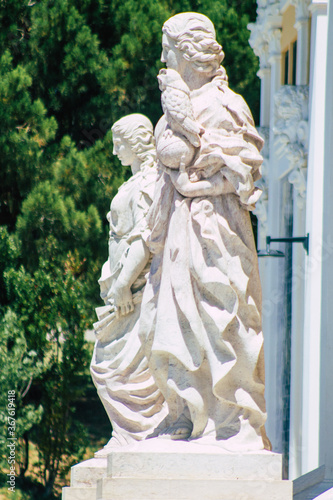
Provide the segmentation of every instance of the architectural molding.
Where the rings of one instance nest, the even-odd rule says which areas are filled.
[[[261,71],[269,70],[269,47],[267,42],[263,41],[260,46],[257,54],[259,58],[260,62],[260,69],[258,73]]]
[[[257,127],[257,130],[259,134],[265,142],[264,143],[263,150],[262,148],[261,153],[265,160],[269,158],[269,127],[264,127],[260,126],[262,127]]]
[[[333,50],[333,4],[327,0],[282,0],[274,2],[267,0],[257,0],[257,21],[248,27],[251,31],[250,43],[260,60],[261,95],[260,124],[270,128],[269,160],[264,150],[263,177],[259,186],[265,190],[257,205],[255,213],[258,218],[258,239],[262,249],[267,235],[310,235],[308,253],[299,245],[294,245],[290,251],[292,267],[284,266],[284,259],[261,259],[259,263],[263,288],[265,346],[268,414],[267,430],[275,450],[286,450],[289,478],[297,478],[325,463],[325,481],[333,481],[333,435],[331,431],[333,415],[333,398],[329,390],[333,371],[330,353],[333,347],[329,314],[333,283],[329,257],[332,253],[333,230],[331,214],[333,205],[333,171],[331,167],[333,146],[332,124],[333,80],[332,58]],[[292,33],[291,42],[297,37],[297,44],[289,47],[289,66],[295,77],[295,86],[281,87],[285,58],[277,50],[281,16],[285,33]],[[281,353],[290,352],[290,373],[289,422],[283,421],[284,410],[282,406],[285,371]],[[281,311],[281,306],[290,300],[290,325]],[[285,296],[285,282],[290,278],[292,283],[290,297]],[[285,340],[290,333],[291,349],[285,351]],[[298,499],[309,490],[299,491],[293,492]],[[282,297],[281,303],[274,303],[274,297]],[[286,425],[290,433],[286,438]]]
[[[267,234],[268,208],[268,173],[269,151],[269,127],[258,127],[257,129],[260,135],[265,141],[263,149],[261,153],[264,159],[261,169],[262,177],[256,184],[263,192],[260,198],[256,204],[256,207],[253,213],[257,217],[261,230],[266,236]]]
[[[248,28],[251,32],[249,42],[255,53],[260,58],[260,68],[262,69],[268,66],[268,58],[276,54],[281,51],[276,51],[276,45],[272,46],[272,40],[274,44],[274,35],[271,33],[281,28],[282,20],[280,9],[280,1],[259,0],[258,3],[256,23],[249,23]],[[272,54],[272,50],[274,50],[274,54]]]
[[[270,30],[267,36],[268,45],[269,57],[269,62],[271,63],[274,58],[280,58],[281,56],[281,36],[282,32],[281,28],[275,28],[271,30]]]
[[[304,209],[305,205],[306,193],[306,168],[300,169],[295,169],[290,173],[288,177],[288,181],[292,184],[294,188],[297,193],[297,205],[299,209]]]
[[[317,12],[321,12],[322,14],[326,14],[327,12],[327,8],[328,4],[327,0],[312,0],[309,6],[309,9],[311,13]]]
[[[289,160],[291,171],[288,176],[288,180],[293,186],[297,193],[297,203],[300,209],[305,207],[306,193],[306,177],[308,153],[308,105],[309,91],[308,86],[291,86],[287,85],[282,87],[275,95],[275,117],[276,117],[274,130],[275,138],[274,145],[279,158],[285,157]]]
[[[310,14],[309,8],[311,1],[312,0],[292,0],[291,4],[295,6],[296,12],[296,20],[295,27],[297,30],[297,24],[300,23],[304,22],[308,22],[308,21]]]

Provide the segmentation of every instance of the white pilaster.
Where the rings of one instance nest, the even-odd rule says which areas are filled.
[[[261,81],[260,109],[260,127],[269,127],[270,117],[270,107],[271,85],[271,71],[270,66],[268,62],[268,44],[266,43],[261,45],[260,52],[260,69],[257,73]]]
[[[327,29],[326,2],[313,1],[310,7],[312,14],[310,67],[310,98],[309,102],[310,114],[310,133],[306,213],[306,230],[310,235],[310,242],[309,255],[306,259],[305,278],[304,358],[303,368],[304,374],[302,434],[303,438],[302,469],[303,474],[318,467],[319,463],[319,428],[320,370],[320,338],[321,324],[322,280],[323,272],[321,254],[322,247],[323,209],[324,126],[325,112]]]
[[[298,244],[293,244],[292,300],[292,315],[291,364],[290,405],[290,436],[289,459],[289,479],[294,479],[298,477],[302,474],[302,414],[303,392],[303,339],[304,317],[304,270],[306,254],[302,245]],[[293,232],[294,236],[305,236],[305,207],[300,207],[297,203],[298,192],[294,188],[294,201]]]
[[[275,121],[274,134],[279,158],[285,170],[281,174],[281,181],[287,177],[289,183],[293,185],[293,203],[292,207],[293,219],[293,236],[303,236],[305,232],[305,207],[306,185],[306,174],[308,143],[308,86],[295,86],[285,85],[275,94]],[[304,268],[305,252],[301,245],[295,244],[292,248],[292,286],[291,353],[290,398],[289,468],[289,477],[294,478],[300,475],[301,467],[301,456],[302,438],[301,434],[302,408],[303,325],[304,311]],[[280,221],[284,218],[281,212]]]
[[[305,85],[308,83],[309,63],[309,16],[310,18],[309,6],[310,0],[293,0],[296,7],[296,20],[295,27],[297,31],[297,55],[296,78],[296,85]]]
[[[326,96],[325,139],[324,164],[324,184],[323,249],[322,256],[323,278],[322,288],[321,341],[321,386],[320,409],[320,464],[325,464],[326,479],[333,479],[333,434],[332,430],[333,414],[333,393],[332,389],[333,373],[333,326],[332,315],[333,281],[333,267],[332,263],[333,257],[333,177],[333,2],[330,0],[328,11],[328,23],[327,60]]]
[[[268,61],[271,67],[271,93],[270,91],[271,99],[271,110],[274,109],[274,97],[281,85],[281,29],[275,26],[270,32],[268,36],[269,50],[269,56]],[[275,118],[272,116],[272,121]]]
[[[283,295],[283,285],[279,271],[280,259],[268,258],[265,264],[265,283],[264,287],[265,295],[263,302],[263,321],[265,340],[265,346],[266,366],[270,366],[266,373],[266,395],[268,419],[267,424],[267,433],[272,442],[273,449],[282,453],[283,418],[282,387],[282,338],[278,333],[280,321],[280,306]],[[280,184],[278,180],[278,162],[274,147],[274,125],[275,121],[274,110],[274,97],[281,85],[281,30],[276,23],[268,33],[269,55],[269,63],[271,68],[270,89],[270,126],[269,149],[270,153],[267,174],[269,195],[268,200],[268,222],[267,227],[268,235],[275,237],[279,236],[280,230]]]

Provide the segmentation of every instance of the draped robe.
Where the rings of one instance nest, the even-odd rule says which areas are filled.
[[[145,218],[152,201],[156,176],[156,167],[142,167],[142,169],[121,186],[117,194],[113,199],[108,217],[110,224],[109,257],[103,267],[100,280],[101,296],[107,305],[96,310],[100,321],[94,324],[98,337],[96,342],[90,368],[93,381],[113,427],[111,445],[122,445],[144,439],[153,432],[155,428],[166,415],[166,410],[163,397],[150,373],[146,357],[138,335],[142,293],[146,282],[145,275],[149,270],[150,260],[131,287],[134,300],[134,311],[124,316],[115,317],[112,301],[112,292],[123,267],[125,265],[131,243],[142,236],[142,232],[146,227]],[[111,305],[107,297],[111,297]]]
[[[153,258],[143,298],[140,323],[140,334],[151,371],[168,404],[171,419],[175,420],[188,410],[193,426],[192,439],[211,434],[221,441],[240,433],[241,422],[246,422],[256,433],[261,444],[265,437],[264,425],[265,419],[263,338],[261,326],[261,292],[256,251],[249,211],[253,209],[260,192],[253,184],[260,174],[262,140],[256,131],[250,111],[242,97],[230,90],[225,82],[218,77],[190,94],[196,121],[205,128],[198,154],[211,158],[211,173],[218,171],[221,183],[226,179],[234,186],[234,193],[212,196],[184,197],[175,188],[166,170],[160,167],[153,202],[148,217],[150,232],[147,239]],[[167,126],[164,115],[157,126],[155,134],[157,145]],[[209,168],[202,176],[209,177]]]

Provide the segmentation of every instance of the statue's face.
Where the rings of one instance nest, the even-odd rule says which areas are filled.
[[[177,72],[181,74],[186,62],[181,52],[176,48],[173,40],[169,38],[166,34],[163,34],[162,39],[162,48],[161,61],[166,64],[167,68],[176,70]]]
[[[115,134],[113,134],[113,154],[117,156],[121,162],[122,166],[128,166],[132,165],[135,159],[135,154],[134,154],[128,141],[119,135]]]

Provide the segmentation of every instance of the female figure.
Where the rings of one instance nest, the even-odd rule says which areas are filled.
[[[101,295],[106,305],[96,310],[99,320],[94,326],[97,337],[91,365],[91,374],[95,385],[113,427],[112,438],[105,448],[95,455],[99,456],[106,455],[108,449],[114,446],[126,444],[134,440],[141,440],[151,433],[165,415],[164,399],[149,372],[147,362],[138,335],[138,321],[140,313],[142,292],[146,282],[145,277],[150,265],[150,253],[144,242],[142,235],[146,228],[145,218],[152,201],[156,176],[155,155],[156,157],[152,123],[142,114],[133,114],[123,117],[112,126],[114,149],[123,166],[131,165],[133,176],[119,188],[118,194],[113,198],[108,218],[110,224],[109,257],[102,270],[102,275],[99,281],[101,288]]]
[[[256,252],[249,212],[260,195],[253,182],[260,177],[259,169],[263,159],[259,153],[263,143],[255,129],[251,114],[244,100],[229,89],[225,70],[220,64],[224,56],[221,46],[216,42],[214,26],[206,16],[184,12],[171,18],[163,25],[162,58],[168,69],[176,70],[189,88],[193,117],[200,129],[199,142],[193,157],[182,153],[178,128],[174,135],[167,112],[160,120],[155,131],[160,170],[153,202],[148,219],[152,231],[148,241],[154,256],[142,303],[140,334],[153,375],[168,404],[172,424],[161,431],[175,439],[209,438],[230,450],[255,450],[270,446],[264,427],[265,417],[263,340],[261,329],[261,293]],[[171,157],[169,148],[173,145],[179,168],[166,166]],[[189,140],[184,133],[183,142]],[[164,161],[164,150],[168,161]]]

